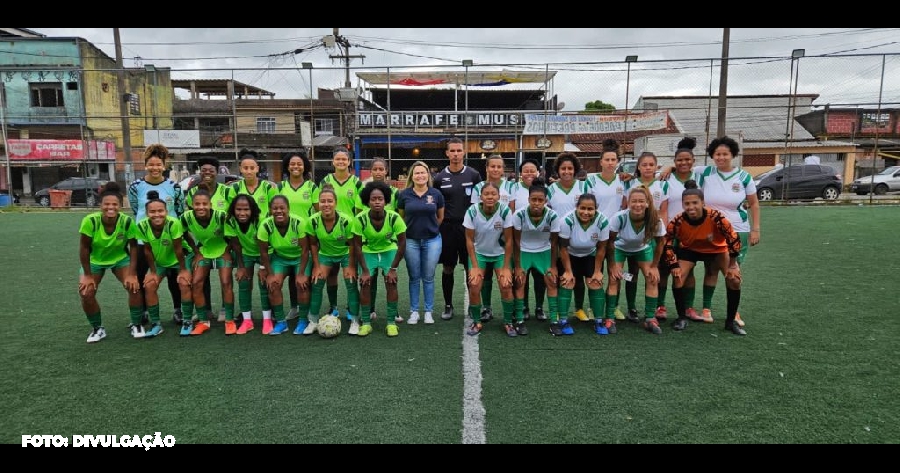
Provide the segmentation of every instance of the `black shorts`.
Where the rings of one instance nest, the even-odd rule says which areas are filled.
[[[569,255],[569,257],[573,275],[577,280],[581,278],[591,278],[594,273],[595,264],[596,260],[596,256],[592,255],[581,257]],[[561,275],[564,271],[561,260],[560,261],[557,273]]]
[[[440,226],[440,230],[442,241],[442,249],[439,261],[442,265],[451,265],[462,264],[468,268],[468,257],[466,245],[466,241],[465,228],[462,223],[448,222],[444,221]]]
[[[689,261],[695,263],[699,261],[706,263],[714,262],[721,253],[701,253],[683,248],[678,248],[676,251],[676,255],[680,261],[681,260]]]

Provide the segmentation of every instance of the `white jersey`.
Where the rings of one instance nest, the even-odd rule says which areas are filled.
[[[645,230],[645,226],[638,230],[635,229],[635,224],[630,217],[630,209],[625,209],[615,214],[610,221],[609,231],[617,233],[615,243],[615,247],[622,251],[630,253],[639,252],[644,250],[651,246],[650,242],[644,242]],[[661,237],[666,235],[666,227],[660,218],[658,231],[652,237]],[[650,241],[654,240],[651,237]]]
[[[656,209],[659,210],[664,202],[669,201],[669,183],[655,179],[649,185],[645,185],[638,179],[632,179],[626,183],[626,195],[634,189],[640,187],[647,187],[653,199],[653,203]]]
[[[505,179],[501,179],[501,181],[498,185],[500,198],[499,202],[508,206],[511,199],[509,182]],[[476,204],[480,203],[481,199],[480,195],[486,181],[483,181],[476,184],[473,189],[471,197],[471,203]]]
[[[599,243],[605,243],[609,238],[609,220],[601,213],[596,213],[593,220],[586,225],[581,224],[575,212],[564,218],[561,224],[559,237],[568,240],[568,245],[567,250],[570,256],[582,257],[595,255],[596,251],[596,245]]]
[[[699,175],[698,187],[702,189],[706,206],[721,211],[731,223],[735,232],[745,233],[750,231],[749,215],[744,205],[747,196],[756,195],[757,189],[751,175],[742,169],[733,169],[728,175],[724,175],[714,166],[701,166],[694,169]]]
[[[572,188],[567,192],[559,185],[559,181],[555,182],[548,187],[548,206],[552,208],[560,217],[564,217],[576,208],[578,199],[581,195],[589,192],[589,186],[586,181],[581,181],[576,179]]]
[[[513,219],[513,225],[516,230],[521,231],[520,246],[522,252],[531,253],[538,253],[550,249],[552,233],[558,233],[560,230],[561,219],[557,213],[552,209],[544,206],[542,219],[535,225],[528,214],[528,206],[515,212]]]
[[[587,181],[590,187],[590,191],[595,197],[597,201],[597,210],[601,213],[608,219],[610,218],[621,209],[625,193],[626,185],[616,174],[612,181],[608,182],[603,179],[600,173],[590,175]]]
[[[474,244],[476,253],[485,256],[492,257],[504,255],[506,251],[505,247],[504,230],[513,226],[512,213],[508,206],[499,203],[492,215],[488,216],[483,212],[482,203],[471,206],[466,212],[463,224],[464,228],[474,230],[475,235]]]
[[[690,176],[682,182],[673,171],[665,182],[667,182],[669,186],[669,197],[667,210],[668,216],[668,220],[670,221],[683,211],[682,196],[685,189],[684,184],[689,180],[694,180],[699,186],[700,182],[700,178],[698,173],[692,172]]]
[[[525,208],[529,205],[529,194],[530,196],[529,188],[521,181],[513,182],[509,180],[509,190],[511,202],[515,202],[515,205],[513,209],[515,211]]]

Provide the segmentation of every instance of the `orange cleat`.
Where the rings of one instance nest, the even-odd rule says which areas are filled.
[[[208,321],[204,322],[201,321],[196,323],[193,328],[190,334],[192,336],[196,336],[201,335],[211,328]]]
[[[237,328],[236,323],[232,320],[230,321],[225,321],[225,334],[228,335],[232,335],[236,333],[237,332]]]
[[[714,320],[710,310],[705,308],[702,311],[702,316],[701,314],[700,320],[705,323],[714,323]]]

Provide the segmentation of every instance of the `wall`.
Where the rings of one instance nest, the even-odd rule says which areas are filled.
[[[60,40],[38,40],[14,39],[4,41],[3,49],[11,52],[0,54],[0,66],[28,66],[22,70],[3,72],[3,79],[6,92],[6,110],[9,122],[26,126],[35,125],[83,124],[81,104],[81,90],[83,83],[79,79],[76,71],[60,69],[60,65],[70,69],[76,69],[80,65],[79,55],[74,39]],[[64,104],[63,108],[32,108],[30,104],[30,83],[42,83],[61,83]],[[71,82],[78,84],[76,90],[69,90],[66,85]]]

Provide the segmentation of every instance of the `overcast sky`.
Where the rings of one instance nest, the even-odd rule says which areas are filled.
[[[339,33],[351,43],[350,54],[366,56],[351,62],[351,85],[361,85],[355,74],[360,71],[397,72],[432,68],[447,71],[469,58],[476,64],[471,70],[557,70],[556,78],[547,86],[567,104],[565,110],[582,110],[586,101],[601,100],[624,109],[627,95],[630,106],[642,95],[716,95],[719,87],[718,60],[722,53],[723,28],[531,29],[340,28]],[[882,56],[833,58],[826,55],[900,54],[900,28],[761,28],[757,29],[731,28],[730,35],[728,94],[790,94],[793,77],[798,93],[820,94],[816,103],[875,107],[879,99],[891,108],[900,104],[900,55],[887,57],[882,88]],[[334,89],[344,84],[343,62],[328,57],[342,52],[322,46],[322,38],[333,33],[332,28],[247,28],[150,29],[120,28],[125,66],[135,67],[150,63],[172,68],[172,78],[230,78],[277,93],[276,98],[307,98],[310,88],[308,71],[297,71],[303,61],[314,64],[313,86]],[[113,28],[29,28],[48,36],[83,37],[115,59]],[[793,70],[790,58],[793,49],[805,49],[805,55]],[[628,73],[624,58],[635,54],[639,58]]]

